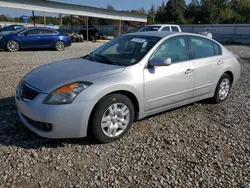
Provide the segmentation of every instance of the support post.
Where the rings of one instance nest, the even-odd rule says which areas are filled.
[[[119,37],[121,34],[121,20],[119,20]]]
[[[59,15],[60,21],[60,26],[62,26],[62,14]]]
[[[32,11],[33,20],[34,28],[36,24],[35,22],[35,18],[34,11]]]
[[[43,13],[44,19],[44,26],[45,28],[47,24],[46,23],[46,13],[45,12]]]
[[[71,32],[73,32],[73,15],[71,15]]]
[[[88,34],[89,36],[88,27],[88,20],[89,20],[87,15],[86,20],[86,33],[87,41],[88,43],[89,39]]]

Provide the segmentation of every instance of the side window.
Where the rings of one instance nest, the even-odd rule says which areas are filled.
[[[165,27],[160,31],[170,31],[170,27],[169,26],[167,26]]]
[[[191,42],[193,51],[194,59],[210,57],[215,55],[214,52],[213,42],[204,38],[195,37],[191,37]]]
[[[40,34],[51,35],[56,34],[56,32],[52,30],[42,29]]]
[[[213,42],[214,46],[215,55],[222,55],[222,51],[220,46],[218,44],[214,43]]]
[[[174,31],[179,32],[179,31],[178,27],[174,26],[171,26],[172,31]]]
[[[167,58],[171,58],[172,62],[173,63],[182,61],[186,61],[190,59],[189,54],[189,49],[186,37],[182,36],[184,37],[174,37],[166,40],[156,52],[153,57],[156,58],[161,58],[165,59]]]
[[[36,35],[40,34],[40,30],[38,29],[31,29],[24,32],[24,33],[28,35]]]

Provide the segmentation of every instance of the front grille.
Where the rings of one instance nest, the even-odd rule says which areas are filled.
[[[40,92],[36,90],[27,84],[26,83],[22,83],[22,85],[21,83],[17,91],[17,98],[20,99],[28,101],[31,101],[36,98],[39,93]]]
[[[35,121],[29,118],[22,114],[22,115],[29,124],[37,129],[48,132],[52,130],[52,124],[48,123],[41,122],[37,121]]]

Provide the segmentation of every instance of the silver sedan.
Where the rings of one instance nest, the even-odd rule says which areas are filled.
[[[70,138],[85,137],[91,131],[97,140],[104,143],[115,141],[125,135],[129,130],[133,122],[154,114],[205,99],[210,98],[217,103],[224,101],[228,97],[231,88],[236,82],[240,75],[240,65],[235,56],[219,43],[215,41],[202,36],[188,33],[160,32],[142,32],[140,33],[126,34],[107,43],[86,56],[57,62],[45,65],[34,70],[25,76],[18,85],[16,93],[16,104],[21,121],[31,130],[41,136],[49,138]]]

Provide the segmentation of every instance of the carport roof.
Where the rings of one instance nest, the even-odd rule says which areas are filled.
[[[23,1],[17,0],[0,0],[0,7],[13,8],[30,10],[60,14],[76,15],[81,16],[85,16],[101,18],[116,20],[130,21],[147,22],[147,15],[145,14],[138,14],[122,11],[116,11],[93,7],[81,5],[70,4],[58,2],[43,0],[21,0]]]

